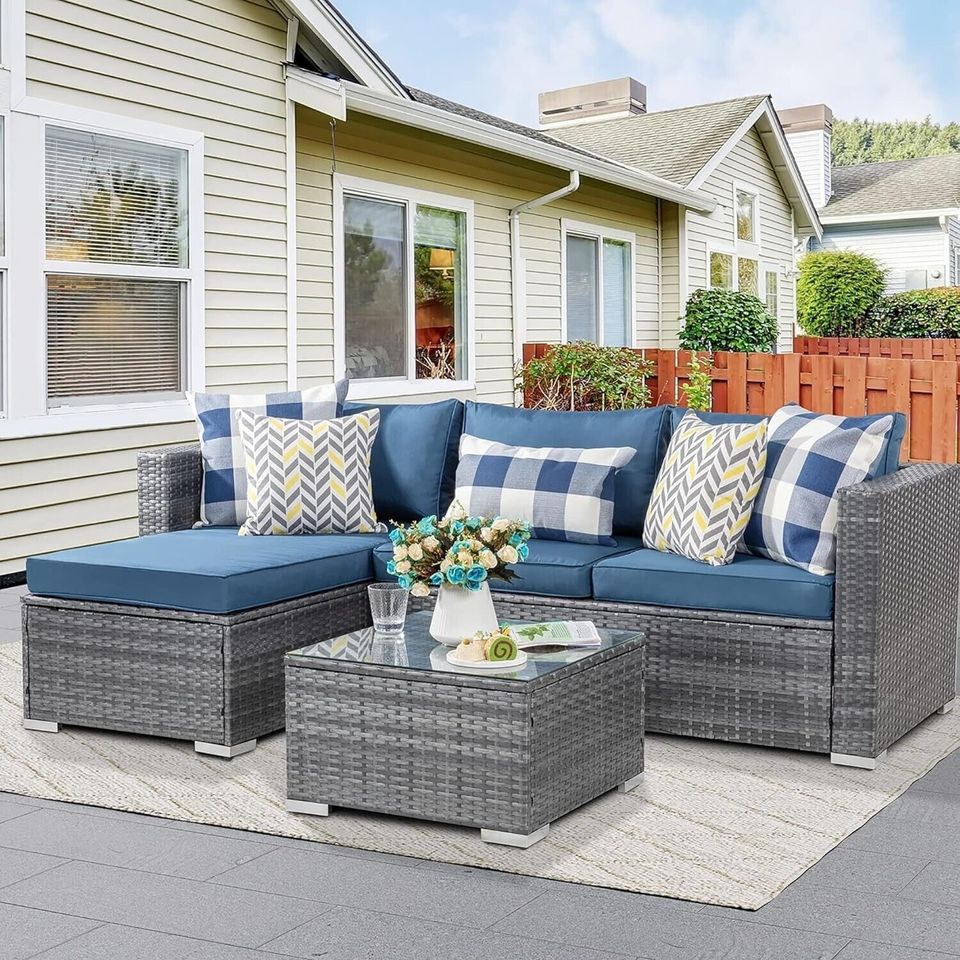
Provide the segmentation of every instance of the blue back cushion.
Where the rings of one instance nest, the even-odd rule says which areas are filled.
[[[889,413],[894,420],[890,435],[874,475],[881,476],[898,470],[902,443],[906,432],[907,419],[905,414],[898,412]],[[763,416],[738,413],[718,413],[697,411],[697,416],[709,424],[742,423],[753,424],[765,418]],[[689,408],[675,406],[671,407],[670,426],[671,435]]]
[[[453,498],[459,443],[463,422],[463,403],[456,398],[434,403],[381,405],[348,401],[343,407],[344,416],[376,406],[380,412],[380,427],[371,458],[371,474],[375,510],[382,521],[409,521],[432,515],[443,516]]]
[[[641,536],[648,503],[668,439],[669,409],[662,407],[640,410],[589,412],[563,412],[520,409],[501,405],[466,401],[463,433],[506,444],[531,447],[595,448],[600,447],[633,447],[638,453],[616,474],[613,534]]]

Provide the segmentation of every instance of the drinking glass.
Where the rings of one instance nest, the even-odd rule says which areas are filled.
[[[408,592],[397,583],[376,583],[368,586],[368,593],[374,629],[379,635],[397,635],[403,632],[408,596]]]

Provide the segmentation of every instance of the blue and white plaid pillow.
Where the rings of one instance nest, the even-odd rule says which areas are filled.
[[[348,380],[342,380],[338,383],[291,392],[241,395],[237,394],[188,393],[198,425],[204,474],[201,498],[200,526],[241,526],[247,517],[247,487],[244,452],[236,415],[240,409],[257,414],[296,420],[326,420],[338,417],[347,394]]]
[[[616,544],[612,537],[615,473],[632,459],[636,452],[632,447],[582,449],[566,448],[535,448],[511,446],[465,434],[460,441],[460,461],[457,469],[455,499],[472,516],[500,516],[531,523],[533,538],[610,545]]]
[[[763,480],[742,543],[749,552],[805,569],[814,574],[827,575],[835,572],[835,538],[837,522],[837,490],[879,475],[896,420],[893,415],[854,418],[816,414],[792,403],[775,412],[770,419],[767,438],[767,461]]]

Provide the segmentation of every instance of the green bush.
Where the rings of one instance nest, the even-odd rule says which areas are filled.
[[[853,251],[821,251],[806,254],[800,261],[797,288],[797,314],[800,325],[811,335],[840,337],[860,336],[865,316],[883,295],[885,284],[884,272],[873,258]]]
[[[684,349],[703,351],[770,352],[778,338],[777,321],[767,313],[764,305],[756,296],[727,290],[696,290],[688,299],[680,336],[680,346]]]
[[[960,338],[960,287],[940,287],[936,288],[914,290],[883,297],[870,311],[865,321],[862,335],[869,337],[906,338]]]

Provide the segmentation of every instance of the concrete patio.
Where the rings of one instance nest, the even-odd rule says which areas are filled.
[[[942,960],[960,955],[960,751],[954,753],[765,908],[752,913],[372,853],[0,793],[0,955],[5,960],[160,960],[254,960],[271,957],[322,958],[326,960],[597,960],[628,957],[637,960],[829,960]],[[19,643],[18,599],[23,587],[0,592],[0,643]]]

